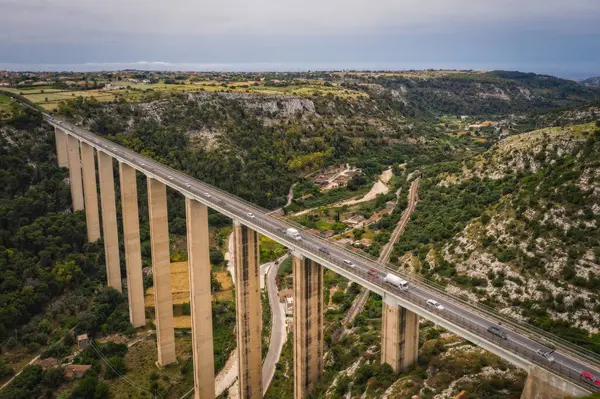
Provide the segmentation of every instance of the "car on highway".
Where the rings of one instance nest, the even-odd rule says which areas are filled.
[[[590,373],[585,371],[582,371],[580,374],[580,380],[590,383],[594,384],[598,381],[593,374]]]
[[[321,252],[328,255],[330,254],[330,250],[329,252],[328,248],[324,247],[320,247],[319,250]]]
[[[346,265],[352,268],[356,267],[355,266],[353,262],[349,260],[345,259],[344,258],[343,263]]]
[[[489,326],[487,330],[488,332],[501,338],[506,340],[507,338],[507,334],[499,328],[495,326]]]
[[[431,299],[428,299],[427,301],[427,305],[431,307],[433,307],[438,310],[444,310],[444,308],[440,303],[435,300]]]
[[[191,187],[191,184],[190,183],[186,183],[186,187],[189,188]]]
[[[211,195],[207,192],[203,194],[206,196],[204,197],[211,198]]]
[[[249,217],[252,219],[256,218],[255,217],[255,216],[252,212],[248,212],[247,215]]]
[[[144,162],[140,162],[141,167],[142,166],[145,166],[145,163]]]
[[[541,349],[537,349],[535,353],[544,358],[551,363],[555,361],[554,357],[550,354],[554,351],[547,351],[549,352],[544,351]]]
[[[173,180],[173,177],[169,175],[167,176],[169,180]]]
[[[379,274],[376,270],[372,269],[371,268],[368,272],[368,275],[373,278],[379,278]]]
[[[114,151],[118,151],[116,147],[113,147],[112,150]]]

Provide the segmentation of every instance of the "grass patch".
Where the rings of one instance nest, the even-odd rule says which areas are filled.
[[[266,289],[261,292],[262,312],[262,359],[264,360],[267,354],[269,348],[270,338],[272,327],[272,317],[269,299],[268,291]]]
[[[158,369],[155,363],[157,359],[156,341],[154,336],[147,338],[131,347],[124,358],[127,372],[126,377],[136,385],[150,391],[151,376],[156,377],[161,393],[167,393],[162,397],[169,398],[179,397],[193,386],[193,380],[181,372],[181,368],[187,363],[191,356],[191,334],[187,333],[182,336],[176,336],[176,351],[178,359],[178,363]],[[152,397],[149,393],[140,389],[135,389],[121,377],[113,380],[104,380],[110,386],[111,397],[137,399]]]
[[[287,249],[283,246],[275,241],[265,236],[260,235],[260,264],[273,261],[277,259],[286,253]]]

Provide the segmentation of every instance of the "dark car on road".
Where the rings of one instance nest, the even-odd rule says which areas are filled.
[[[506,340],[507,338],[507,334],[499,328],[495,326],[489,326],[487,330],[488,332],[497,336],[501,338]]]
[[[328,255],[330,254],[330,253],[328,249],[329,248],[324,247],[321,247],[320,246],[319,251]]]

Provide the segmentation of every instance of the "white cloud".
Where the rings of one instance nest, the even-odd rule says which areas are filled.
[[[328,0],[145,0],[0,0],[0,36],[7,37],[9,41],[81,41],[101,39],[107,35],[132,34],[194,35],[203,37],[253,35],[356,35],[382,32],[409,33],[437,33],[449,31],[460,32],[482,25],[500,30],[516,26],[521,28],[543,29],[565,33],[591,29],[598,21],[600,13],[600,1],[596,0]]]

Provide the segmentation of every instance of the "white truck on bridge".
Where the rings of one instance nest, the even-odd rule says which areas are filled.
[[[290,237],[296,240],[301,240],[302,238],[297,229],[293,228],[289,228],[286,230],[286,234]]]
[[[409,286],[408,282],[405,280],[397,276],[390,273],[389,273],[385,276],[384,280],[385,282],[394,286],[402,290],[407,290]]]

